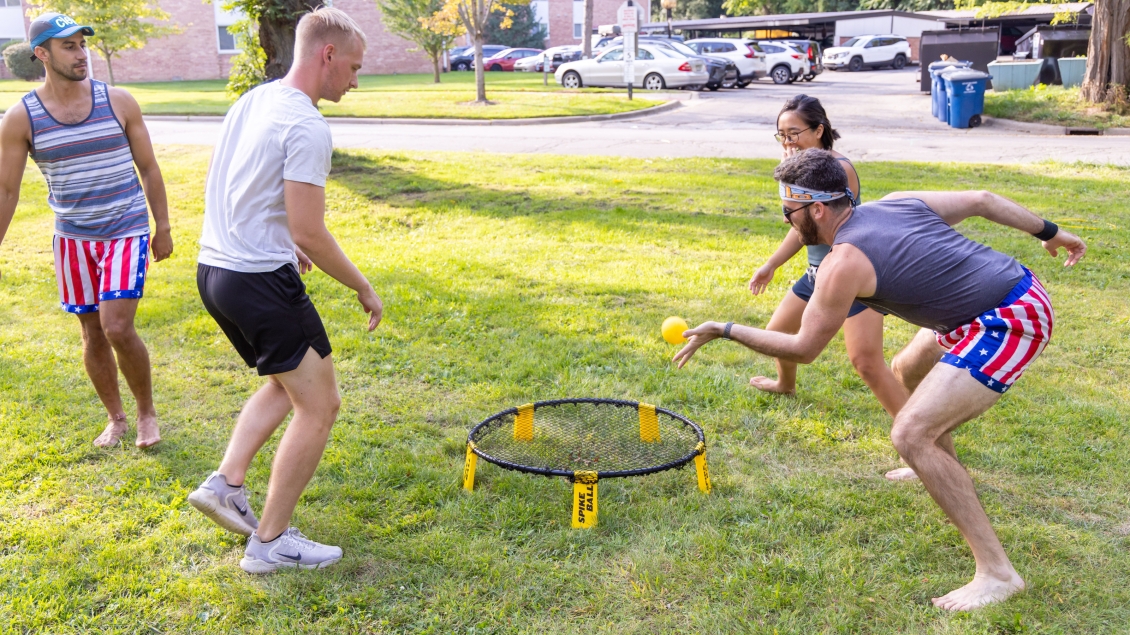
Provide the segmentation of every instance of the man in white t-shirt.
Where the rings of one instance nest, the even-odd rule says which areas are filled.
[[[342,11],[323,7],[302,17],[297,27],[294,64],[284,79],[255,88],[243,96],[227,113],[207,178],[204,223],[198,267],[198,286],[204,305],[247,364],[269,379],[243,407],[221,464],[189,497],[189,502],[223,528],[250,537],[240,566],[250,573],[266,573],[285,567],[322,568],[341,559],[341,548],[312,542],[289,524],[298,499],[318,465],[340,405],[328,336],[299,276],[314,265],[355,292],[369,319],[370,332],[379,324],[384,306],[368,281],[343,252],[325,225],[325,184],[331,167],[332,141],[330,128],[315,106],[321,98],[336,102],[355,86],[367,42],[358,25]],[[262,518],[257,521],[247,502],[244,479],[252,459],[293,409],[294,415],[281,440],[274,461]]]

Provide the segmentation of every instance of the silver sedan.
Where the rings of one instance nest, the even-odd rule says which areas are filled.
[[[710,79],[702,59],[690,59],[675,51],[659,47],[640,45],[637,50],[634,62],[634,87],[655,90],[703,85]],[[626,87],[624,76],[625,63],[623,46],[610,47],[595,59],[577,61],[564,64],[556,70],[555,77],[558,83],[566,88],[580,88],[585,86]]]

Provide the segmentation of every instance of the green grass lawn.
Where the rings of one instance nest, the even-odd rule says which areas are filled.
[[[1120,113],[1113,108],[1082,102],[1079,87],[1067,88],[1056,86],[1038,85],[1026,90],[992,91],[986,92],[985,113],[991,116],[1021,121],[1076,127],[1108,128],[1113,127],[1130,127],[1130,113]]]
[[[1056,334],[1045,354],[997,407],[956,434],[955,442],[1002,541],[1031,590],[1003,604],[969,614],[947,615],[928,601],[968,581],[974,566],[966,544],[918,483],[886,483],[881,474],[898,462],[887,438],[890,421],[848,363],[841,338],[801,374],[797,399],[759,394],[746,385],[750,375],[772,372],[772,362],[726,342],[711,343],[684,371],[673,370],[659,324],[670,315],[762,325],[805,263],[794,258],[762,297],[750,297],[745,282],[785,234],[769,161],[673,160],[444,154],[338,153],[328,191],[330,227],[385,300],[385,321],[370,335],[352,293],[317,272],[305,278],[332,340],[345,403],[321,465],[297,510],[295,524],[314,539],[342,545],[347,556],[332,569],[253,578],[238,570],[243,541],[217,528],[186,504],[185,497],[218,464],[238,409],[261,381],[240,360],[200,304],[194,282],[207,148],[160,147],[178,250],[171,260],[154,265],[136,322],[152,354],[164,442],[152,450],[99,450],[91,444],[106,418],[82,369],[77,321],[58,309],[44,181],[29,167],[18,213],[0,256],[0,622],[0,631],[16,633],[720,633],[1115,633],[1130,625],[1130,407],[1127,392],[1130,350],[1127,170],[1046,163],[1022,167],[863,163],[857,168],[873,196],[898,188],[993,188],[1087,238],[1088,258],[1072,271],[1046,256],[1033,238],[973,220],[962,230],[1020,258],[1042,277],[1057,305]],[[493,412],[533,400],[594,395],[643,400],[686,414],[705,428],[714,492],[699,493],[692,469],[601,482],[600,523],[588,532],[569,529],[570,484],[479,464],[476,492],[459,489],[467,429]],[[248,477],[254,507],[261,508],[275,439],[253,465]],[[910,339],[915,329],[889,318],[886,343],[889,355]]]
[[[541,73],[487,73],[487,96],[497,104],[489,107],[467,105],[475,99],[474,73],[466,72],[444,73],[440,84],[433,84],[431,74],[360,76],[358,89],[347,94],[340,103],[322,102],[321,109],[325,115],[342,117],[503,119],[608,114],[633,111],[663,103],[652,96],[638,96],[629,102],[624,91],[601,89],[564,90],[550,76],[548,86],[543,86]],[[145,115],[223,115],[232,104],[225,93],[226,82],[219,80],[123,84],[139,102]],[[0,108],[6,109],[19,102],[20,98],[40,84],[15,80],[0,80]]]

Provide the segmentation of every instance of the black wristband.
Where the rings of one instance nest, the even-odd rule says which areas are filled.
[[[730,335],[734,322],[728,322],[725,326],[724,331],[722,335],[723,338],[729,340],[731,339]]]
[[[1044,226],[1042,231],[1033,235],[1038,239],[1042,241],[1046,241],[1050,240],[1056,236],[1058,232],[1058,226],[1054,223],[1045,219],[1043,220]]]

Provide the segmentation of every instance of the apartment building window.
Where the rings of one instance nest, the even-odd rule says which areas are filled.
[[[584,0],[574,0],[573,5],[573,35],[574,39],[582,39],[584,27]]]
[[[218,51],[221,53],[239,53],[238,45],[235,39],[235,33],[230,30],[233,25],[244,17],[243,13],[239,10],[230,11],[223,11],[220,0],[213,0],[214,14],[216,27]]]

